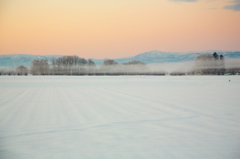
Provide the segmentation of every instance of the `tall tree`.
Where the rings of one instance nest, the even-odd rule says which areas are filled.
[[[32,62],[31,69],[31,73],[34,75],[47,75],[49,72],[49,65],[46,59],[43,59],[39,60],[33,60]]]
[[[22,65],[20,66],[18,66],[15,71],[17,74],[18,75],[27,75],[28,73],[28,68]]]
[[[88,65],[91,66],[95,66],[97,64],[93,63],[95,62],[90,59],[88,59]]]

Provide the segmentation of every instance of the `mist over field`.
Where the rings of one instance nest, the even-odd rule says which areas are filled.
[[[197,68],[194,67],[196,61],[190,61],[186,62],[179,62],[163,63],[159,64],[157,63],[153,64],[149,64],[147,65],[150,71],[160,71],[169,73],[174,72],[190,72]],[[224,66],[226,70],[227,69],[240,68],[240,58],[234,59],[232,59],[226,58],[224,62]],[[220,67],[218,66],[209,66],[203,65],[204,67],[204,69],[217,69]],[[204,64],[203,62],[202,64]]]
[[[169,73],[177,71],[184,72],[188,72],[192,70],[194,65],[194,61],[189,61],[191,62],[182,62],[170,63],[154,64],[148,64],[148,68],[149,67],[151,71],[161,71]]]
[[[240,68],[240,58],[236,59],[226,59],[225,62],[225,67],[228,68]]]
[[[216,57],[210,54],[200,54],[195,57],[195,60],[180,62],[149,63],[147,63],[137,60],[133,60],[120,63],[116,61],[111,59],[107,59],[103,60],[101,65],[97,65],[92,59],[87,59],[81,58],[77,56],[65,56],[53,57],[49,60],[45,59],[33,59],[30,67],[26,67],[22,65],[15,68],[13,67],[7,70],[3,69],[0,70],[0,75],[25,75],[29,74],[36,75],[170,75],[210,75],[238,74],[239,74],[240,70],[240,58],[225,58],[222,54],[218,56],[216,52]],[[147,52],[138,56],[149,56],[152,58],[159,55],[163,56],[161,52]]]

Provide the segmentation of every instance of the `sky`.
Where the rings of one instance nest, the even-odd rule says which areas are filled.
[[[143,52],[154,50],[173,52],[204,51],[209,50],[230,50],[235,51],[240,49],[240,0],[120,0],[19,0],[0,0],[0,55],[13,54],[58,55],[76,55],[86,58],[116,58],[133,56]]]

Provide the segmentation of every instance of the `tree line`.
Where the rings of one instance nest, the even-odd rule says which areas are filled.
[[[236,75],[234,74],[240,73],[240,69],[238,66],[234,67],[225,67],[225,59],[223,55],[218,55],[215,51],[212,55],[208,54],[204,54],[197,56],[195,60],[195,64],[192,71],[191,70],[190,74],[205,75],[218,75],[231,74]]]
[[[90,59],[87,60],[83,58],[81,58],[77,56],[61,56],[63,57],[55,58],[54,57],[50,59],[50,63],[48,63],[48,61],[44,59],[38,60],[33,60],[30,69],[30,73],[34,75],[79,75],[87,70],[89,70],[93,67],[95,67],[95,63]]]
[[[77,56],[64,56],[62,57],[56,58],[52,58],[49,64],[47,60],[41,59],[43,60],[33,60],[30,69],[30,73],[33,75],[150,75],[151,73],[148,68],[146,64],[144,62],[138,61],[133,60],[122,64],[118,64],[115,60],[109,59],[104,60],[102,65],[97,67],[93,60],[81,58]],[[163,75],[162,73],[158,73],[158,75]]]
[[[57,58],[52,57],[49,61],[45,59],[36,59],[32,61],[30,68],[21,65],[14,69],[9,71],[0,70],[0,75],[26,75],[30,74],[35,75],[167,75],[165,74],[174,75],[214,75],[235,74],[240,73],[240,68],[236,67],[226,68],[225,65],[225,60],[223,55],[219,55],[215,52],[212,54],[203,54],[199,55],[195,58],[195,62],[193,68],[188,71],[174,71],[170,72],[158,71],[151,71],[147,65],[143,62],[134,60],[120,64],[115,61],[111,59],[107,59],[103,61],[102,65],[96,66],[93,60],[89,59],[81,58],[77,56],[64,56]]]
[[[10,70],[0,70],[0,75],[25,75],[25,76],[29,74],[29,69],[26,67],[22,65],[20,66],[17,67],[17,68]]]
[[[224,56],[222,55],[218,55],[215,51],[212,55],[210,54],[206,54],[198,55],[195,60],[195,64],[193,69],[192,74],[209,75],[224,75],[226,72]]]

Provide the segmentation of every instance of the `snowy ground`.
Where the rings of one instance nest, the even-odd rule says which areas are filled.
[[[73,77],[69,76],[57,77],[50,76],[46,77],[36,76],[19,77],[15,76],[0,76],[0,159],[33,159],[37,158],[64,159],[161,159],[240,159],[240,76],[184,76],[180,77],[164,76],[157,77],[147,76],[127,77],[129,76],[111,77]]]

